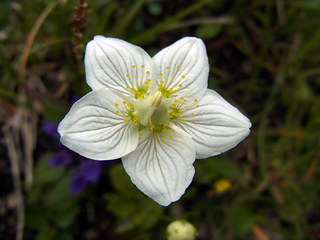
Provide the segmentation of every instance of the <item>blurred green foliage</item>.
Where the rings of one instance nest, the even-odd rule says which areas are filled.
[[[88,239],[164,239],[166,226],[175,219],[186,219],[198,228],[200,239],[296,239],[320,239],[320,233],[320,158],[320,94],[320,27],[320,2],[316,0],[241,0],[237,1],[227,0],[172,1],[166,0],[87,0],[88,9],[84,9],[83,21],[77,22],[72,20],[78,1],[58,1],[48,0],[20,1],[2,0],[0,4],[0,119],[2,125],[7,125],[21,108],[39,119],[38,139],[35,151],[34,181],[31,190],[24,193],[25,213],[25,239],[51,240]],[[89,89],[85,82],[83,59],[85,44],[97,34],[117,37],[142,46],[151,55],[182,37],[190,35],[201,37],[206,43],[210,64],[209,87],[214,89],[239,108],[250,118],[253,124],[250,136],[233,150],[209,159],[195,161],[196,176],[182,199],[166,208],[156,204],[135,188],[119,163],[107,167],[99,183],[76,196],[69,193],[72,168],[63,167],[51,168],[47,165],[48,158],[56,148],[55,143],[41,132],[41,123],[50,120],[59,121],[69,109],[74,99],[87,93]],[[39,21],[39,17],[51,3],[52,8],[40,25],[30,49],[24,75],[20,69],[27,38]],[[231,180],[232,188],[222,193],[215,192],[213,185],[220,177]],[[10,212],[4,215],[7,221],[0,224],[5,240],[14,235],[5,230],[16,218]]]

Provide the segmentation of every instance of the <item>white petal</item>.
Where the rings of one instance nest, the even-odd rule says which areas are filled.
[[[234,147],[248,135],[250,131],[251,124],[248,118],[243,115],[238,109],[234,107],[221,97],[219,94],[212,90],[208,89],[205,95],[198,103],[199,107],[191,110],[182,114],[181,117],[185,119],[185,123],[177,122],[176,124],[189,134],[193,139],[196,145],[196,158],[205,158],[219,154],[228,150]],[[194,116],[190,115],[194,112]]]
[[[133,87],[138,90],[138,85],[140,85],[148,79],[152,73],[152,61],[149,55],[141,48],[122,40],[114,38],[108,38],[101,36],[95,36],[94,39],[87,44],[85,55],[85,61],[86,79],[89,86],[94,90],[106,87],[114,89],[127,95],[134,96],[133,92],[129,90]],[[149,75],[145,72],[151,71]],[[130,88],[126,88],[128,85]]]
[[[182,96],[185,98],[197,98],[199,99],[204,95],[207,88],[208,76],[209,68],[208,59],[205,46],[201,39],[193,37],[185,37],[166,48],[161,51],[153,57],[158,72],[164,74],[162,78],[159,78],[159,81],[163,80],[168,88],[172,88],[178,91],[178,95]],[[182,84],[182,88],[178,88],[180,84]],[[167,67],[171,67],[168,70]]]
[[[145,194],[161,205],[167,206],[172,202],[177,200],[182,196],[194,177],[194,169],[193,164],[195,157],[194,144],[192,140],[174,131],[170,140],[166,135],[160,136],[151,134],[151,133],[140,138],[139,144],[136,150],[121,159],[126,171],[131,178],[132,182]],[[167,144],[162,143],[166,141]]]
[[[59,125],[58,130],[61,136],[60,140],[64,145],[83,156],[97,160],[109,160],[119,158],[133,151],[137,146],[139,139],[139,134],[138,129],[128,122],[124,122],[124,118],[120,114],[116,114],[116,111],[125,111],[125,107],[122,103],[122,99],[107,89],[101,89],[90,92],[74,104],[68,113]],[[118,108],[114,105],[118,103]]]

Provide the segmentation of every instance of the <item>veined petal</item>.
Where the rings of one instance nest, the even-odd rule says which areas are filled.
[[[122,158],[123,165],[132,182],[145,194],[161,205],[166,206],[172,202],[176,201],[182,196],[194,177],[194,169],[193,164],[195,157],[194,144],[192,140],[176,132],[173,132],[170,137],[165,134],[161,135],[156,134],[154,135],[150,133],[145,135],[144,137],[140,137],[140,141],[137,148],[133,152]]]
[[[138,89],[149,77],[152,73],[152,61],[149,55],[141,48],[122,40],[114,38],[108,38],[101,36],[95,36],[94,39],[87,44],[85,55],[85,63],[86,79],[88,84],[93,90],[108,87],[117,90],[126,95],[134,96],[134,93],[130,90],[133,88]]]
[[[234,147],[248,135],[250,131],[251,123],[248,118],[243,115],[238,109],[234,107],[225,100],[217,93],[209,88],[205,95],[198,103],[199,107],[186,112],[180,116],[185,119],[185,123],[177,122],[176,124],[189,134],[193,139],[195,143],[196,153],[196,158],[205,158],[219,154],[228,150]]]
[[[124,122],[124,117],[118,112],[125,111],[126,106],[122,104],[122,99],[107,89],[101,89],[90,92],[74,104],[68,113],[58,126],[58,131],[61,136],[60,140],[64,145],[83,156],[96,160],[109,160],[119,158],[133,151],[137,146],[139,139],[139,134],[138,129],[128,122]]]
[[[204,95],[207,88],[208,76],[209,68],[208,59],[205,46],[201,39],[193,37],[185,37],[164,49],[154,56],[153,58],[155,62],[156,71],[163,75],[159,82],[163,79],[165,85],[168,89],[172,88],[177,90],[179,95],[183,96],[185,98],[197,98],[199,99]]]

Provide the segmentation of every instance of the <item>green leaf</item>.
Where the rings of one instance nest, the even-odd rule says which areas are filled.
[[[239,202],[241,203],[235,202],[232,206],[230,210],[228,218],[231,229],[238,235],[243,235],[249,232],[251,229],[254,222],[253,216],[254,216],[250,209],[249,204],[244,202]]]
[[[197,28],[196,36],[201,38],[205,40],[208,39],[213,38],[218,35],[221,31],[222,29],[222,25],[218,24],[203,24],[205,25],[200,25],[198,29]]]
[[[26,214],[25,223],[26,227],[34,229],[40,230],[47,221],[48,215],[48,211],[47,211],[41,206],[28,206],[30,207],[26,208]]]
[[[47,224],[44,224],[42,228],[40,230],[37,236],[36,240],[54,240],[56,236],[57,233],[55,228],[52,227]]]
[[[239,181],[243,176],[242,170],[236,162],[234,162],[222,159],[214,158],[208,158],[210,159],[200,160],[196,161],[195,167],[196,169],[195,179],[197,182],[204,183],[212,183],[213,180],[219,177],[223,177],[225,178]]]
[[[124,197],[135,199],[139,199],[143,197],[143,195],[134,185],[131,181],[129,177],[124,170],[122,165],[120,164],[114,166],[111,170],[110,175],[112,183],[117,192],[121,193]]]
[[[43,184],[53,182],[61,178],[63,175],[65,171],[65,168],[63,167],[59,167],[53,168],[48,165],[48,158],[52,155],[50,154],[44,154],[39,160],[36,165],[34,173],[34,178],[35,184]]]
[[[62,228],[67,228],[72,225],[74,221],[77,216],[79,211],[78,207],[74,206],[62,212],[58,213],[55,216],[54,214],[55,221],[57,225],[58,226]]]
[[[53,102],[48,100],[43,102],[44,114],[44,116],[46,120],[55,121],[60,121],[64,116],[66,112],[65,104],[63,104],[60,102]]]
[[[69,174],[66,174],[54,185],[48,193],[45,200],[46,200],[47,203],[51,205],[59,206],[60,203],[63,208],[66,199],[71,199],[74,197],[69,193],[69,189],[71,178],[71,172],[67,173]]]

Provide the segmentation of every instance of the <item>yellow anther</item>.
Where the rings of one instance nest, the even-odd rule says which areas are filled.
[[[118,107],[118,104],[116,102],[115,107]]]
[[[136,109],[133,107],[131,107],[131,110],[134,111]]]
[[[185,77],[185,75],[182,75],[183,80]]]
[[[137,121],[139,118],[139,116],[135,116],[134,119],[134,121]]]
[[[165,68],[168,70],[171,68],[168,66]]]
[[[168,122],[165,124],[168,126],[171,124]]]
[[[147,82],[151,82],[151,79],[147,79]]]
[[[179,84],[179,88],[182,88],[184,86],[181,84]]]
[[[183,119],[180,121],[183,123],[185,123],[185,120]]]
[[[174,137],[170,136],[169,135],[169,139],[172,139]]]
[[[180,102],[177,100],[173,101],[177,104]]]
[[[141,131],[140,136],[144,136],[144,133],[142,132]]]
[[[129,74],[126,74],[126,77],[129,78]]]
[[[122,120],[125,122],[127,122],[127,119]]]
[[[132,65],[133,70],[135,67],[135,65]]]
[[[184,102],[187,102],[186,98],[185,100],[184,98]]]
[[[147,81],[145,81],[145,85],[148,85],[150,83]]]
[[[167,142],[165,141],[163,141],[163,144],[167,144]]]
[[[159,73],[160,78],[162,75],[163,77],[163,73]]]
[[[162,125],[162,123],[163,122],[159,121],[159,124]]]
[[[133,122],[133,126],[137,126],[137,122]]]
[[[180,66],[177,66],[177,69],[180,69]]]
[[[193,99],[195,100],[193,101],[197,103],[199,101],[197,99]]]
[[[172,92],[176,94],[177,92],[177,90],[175,90]]]
[[[193,113],[190,115],[194,117],[196,115]]]
[[[116,111],[116,114],[119,114],[119,111]]]
[[[123,104],[126,105],[128,103],[125,101],[123,101]]]
[[[144,68],[144,65],[141,65],[141,68]]]
[[[183,97],[180,98],[183,102],[184,98]]]
[[[169,131],[172,133],[175,131],[172,129]]]
[[[149,90],[149,86],[146,86],[145,89],[146,91]]]
[[[196,108],[200,107],[198,106],[200,105],[196,105]]]
[[[148,118],[148,121],[151,122],[151,118]]]
[[[176,106],[176,104],[172,104],[172,107],[175,108]]]
[[[146,74],[150,74],[150,71],[146,71]]]
[[[131,87],[127,86],[125,87],[128,89]]]
[[[160,83],[161,85],[164,84],[164,81],[161,81]]]
[[[173,88],[171,88],[170,87],[169,92],[172,92],[173,90]]]
[[[133,105],[129,103],[126,105],[131,108]]]

